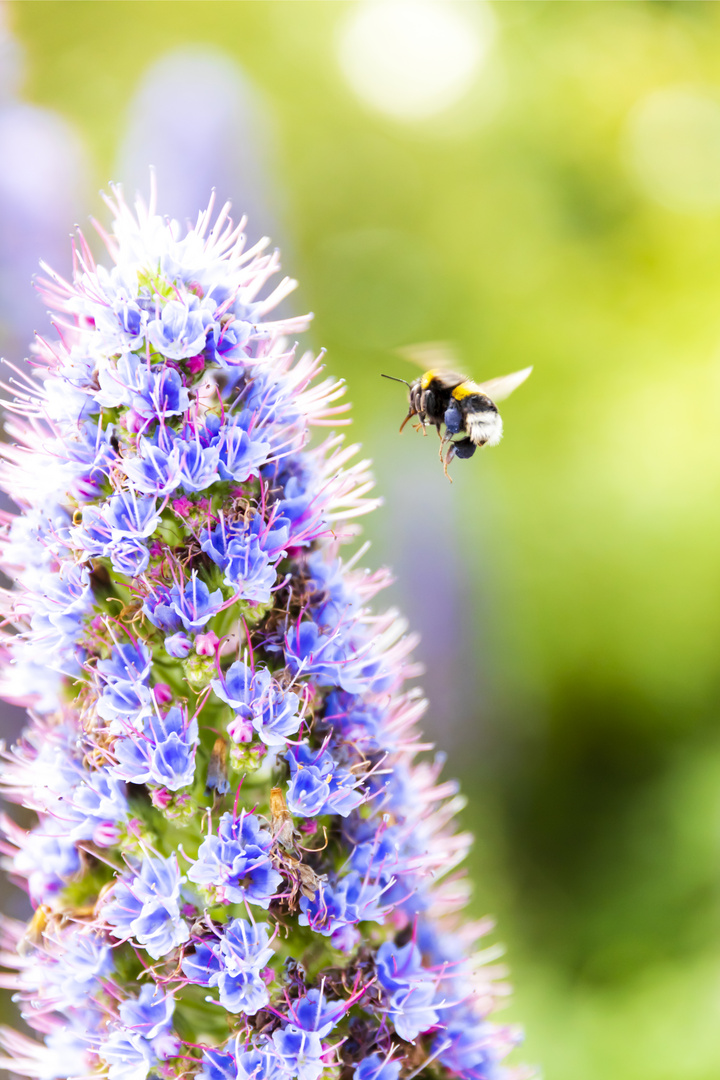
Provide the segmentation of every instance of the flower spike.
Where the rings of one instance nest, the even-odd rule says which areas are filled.
[[[437,1080],[507,1080],[522,1073],[505,1062],[518,1034],[490,1017],[506,991],[496,949],[476,947],[490,925],[461,921],[468,890],[458,870],[470,840],[453,825],[462,803],[455,784],[440,780],[441,758],[428,761],[417,725],[427,703],[403,682],[419,672],[409,656],[415,640],[396,611],[374,614],[369,605],[391,577],[359,567],[365,547],[343,560],[340,548],[357,537],[355,519],[376,507],[368,464],[336,434],[310,447],[310,428],[344,424],[343,380],[319,379],[323,357],[287,345],[311,317],[266,318],[296,286],[291,277],[270,285],[280,261],[265,240],[248,249],[225,204],[213,221],[215,195],[188,231],[158,215],[154,176],[149,201],[129,208],[117,186],[106,200],[115,221],[104,237],[112,265],[96,264],[82,234],[74,245],[72,282],[44,266],[39,288],[53,311],[56,340],[37,339],[31,376],[12,368],[2,390],[11,396],[10,442],[0,447],[0,482],[20,510],[0,519],[0,561],[14,588],[1,594],[2,695],[29,708],[30,723],[16,746],[2,753],[0,780],[7,798],[36,812],[31,829],[0,818],[2,863],[28,893],[35,913],[27,927],[7,917],[0,922],[0,985],[10,987],[35,1038],[0,1027],[0,1067],[36,1080],[146,1080],[321,1080],[410,1080],[421,1073]]]

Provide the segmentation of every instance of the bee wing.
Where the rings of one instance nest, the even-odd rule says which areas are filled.
[[[447,371],[463,369],[455,349],[450,343],[440,341],[411,344],[394,350],[397,355],[417,365],[424,372],[431,370]]]
[[[478,389],[494,402],[502,401],[506,398],[527,379],[533,370],[532,365],[519,371],[478,384]]]

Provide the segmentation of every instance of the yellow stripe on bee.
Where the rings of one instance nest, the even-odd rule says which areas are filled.
[[[451,396],[457,400],[462,400],[465,398],[474,394],[482,394],[483,392],[479,386],[471,380],[466,380],[458,386],[453,389]]]
[[[438,369],[430,369],[422,375],[420,382],[421,390],[427,390],[431,382],[439,374]]]

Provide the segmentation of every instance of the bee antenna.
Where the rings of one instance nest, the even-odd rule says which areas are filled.
[[[410,383],[403,379],[385,374],[381,374],[381,378],[382,377],[389,379],[393,381],[397,381],[403,383],[410,388]]]

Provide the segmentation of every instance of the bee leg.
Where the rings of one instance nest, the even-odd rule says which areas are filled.
[[[439,456],[441,461],[443,461],[443,453],[447,445],[448,447],[448,454],[450,454],[450,460],[452,460],[453,452],[449,449],[453,446],[452,439],[452,434],[446,430],[444,434],[441,434],[439,423],[436,428],[441,441],[440,443]]]
[[[453,483],[452,477],[449,474],[448,467],[455,455],[455,444],[449,440],[447,451],[443,460],[444,473],[449,482]]]

